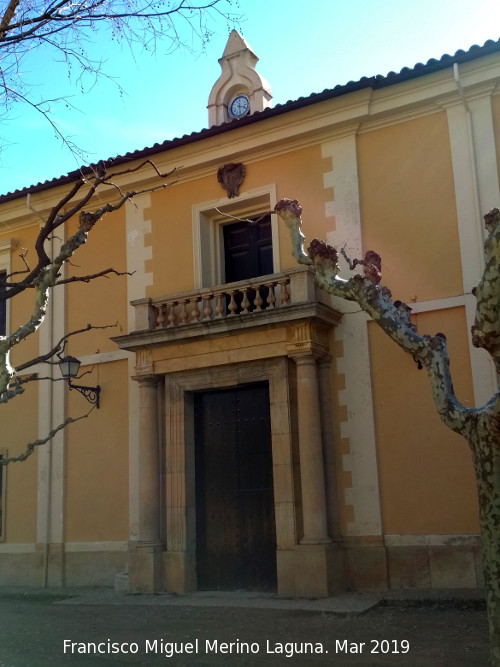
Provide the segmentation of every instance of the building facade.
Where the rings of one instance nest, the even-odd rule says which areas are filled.
[[[272,212],[277,201],[287,196],[301,201],[306,238],[323,238],[356,259],[372,248],[383,257],[383,280],[396,298],[410,304],[418,332],[447,334],[456,394],[465,405],[482,405],[497,389],[497,379],[487,354],[471,347],[469,332],[476,306],[472,291],[484,269],[482,214],[500,204],[498,171],[500,120],[500,43],[493,42],[385,77],[366,79],[273,107],[270,86],[256,71],[257,57],[234,30],[221,57],[221,75],[209,93],[209,129],[109,161],[110,169],[151,159],[161,173],[182,166],[176,180],[167,189],[145,193],[98,223],[65,276],[94,273],[110,266],[127,275],[86,285],[75,282],[55,288],[48,315],[36,335],[13,351],[14,365],[36,357],[69,332],[92,325],[117,325],[70,337],[66,352],[81,359],[86,384],[101,386],[100,409],[58,433],[25,462],[4,467],[1,479],[0,583],[31,585],[114,585],[131,592],[190,591],[200,588],[270,590],[284,596],[325,597],[345,588],[476,587],[482,583],[474,475],[467,443],[442,425],[434,410],[425,372],[388,340],[357,306],[331,297],[315,287],[311,271],[294,263],[287,231]],[[0,456],[14,455],[73,415],[85,413],[84,398],[61,382],[39,381],[3,408]],[[76,174],[0,197],[0,272],[20,270],[20,250],[34,245],[40,217],[64,196]],[[29,316],[32,296],[25,293],[6,305],[1,321],[8,332]],[[122,190],[152,185],[157,173],[146,168],[122,177]],[[41,363],[33,368],[42,378],[59,371]]]

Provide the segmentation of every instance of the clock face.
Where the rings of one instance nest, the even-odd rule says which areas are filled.
[[[231,101],[229,108],[229,112],[232,117],[238,118],[244,115],[248,112],[249,108],[249,100],[247,96],[240,94]]]

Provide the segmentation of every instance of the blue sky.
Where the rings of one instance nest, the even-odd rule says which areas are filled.
[[[65,66],[54,62],[50,53],[39,51],[24,64],[24,75],[35,93],[46,98],[68,97],[69,105],[53,104],[53,115],[61,130],[84,151],[81,158],[75,158],[54,135],[54,131],[40,115],[19,104],[12,110],[9,121],[3,120],[0,129],[0,194],[64,174],[85,162],[108,158],[199,130],[207,126],[207,102],[210,89],[220,73],[218,58],[222,55],[230,28],[224,20],[211,25],[215,33],[203,52],[194,55],[182,49],[166,56],[167,45],[157,44],[156,54],[136,52],[133,58],[128,49],[99,37],[91,52],[105,61],[104,69],[124,90],[123,95],[108,79],[102,79],[89,90],[69,81]],[[270,82],[274,103],[280,103],[368,76],[394,71],[478,44],[500,38],[500,2],[495,0],[309,0],[239,0],[241,14],[240,31],[260,59],[256,70]]]

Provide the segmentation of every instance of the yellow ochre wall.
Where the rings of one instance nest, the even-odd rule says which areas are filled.
[[[78,330],[90,324],[98,326],[118,325],[114,328],[96,329],[90,334],[84,333],[71,338],[67,347],[67,352],[78,357],[85,355],[116,350],[116,345],[109,339],[114,335],[118,335],[127,329],[127,276],[110,275],[97,278],[90,283],[80,282],[69,283],[66,287],[66,327],[68,332]],[[79,248],[67,270],[67,277],[91,275],[107,269],[113,269],[119,272],[125,272],[127,268],[126,257],[125,213],[124,208],[103,217],[90,232],[86,244]],[[77,229],[74,221],[66,231],[68,237]]]
[[[423,306],[412,318],[419,333],[446,333],[457,399],[466,405],[474,404],[465,310],[461,305],[433,311],[433,300],[459,297],[463,292],[454,177],[446,110],[439,111],[372,129],[361,126],[355,136],[362,248],[376,250],[382,257],[383,283],[393,290],[393,298]],[[442,425],[435,411],[426,374],[370,321],[368,333],[376,457],[381,513],[381,542],[384,536],[475,535],[478,531],[476,494],[471,459],[466,442]],[[91,325],[119,324],[115,329],[98,330],[70,339],[66,352],[81,358],[110,352],[105,360],[84,367],[83,384],[102,385],[101,408],[64,431],[64,541],[68,543],[128,542],[129,533],[129,455],[129,419],[131,387],[135,389],[133,364],[110,338],[133,330],[128,320],[129,283],[135,278],[113,276],[98,279],[91,285],[74,283],[53,292],[66,295],[65,330],[70,331]],[[302,204],[306,241],[335,232],[333,217],[326,217],[325,206],[339,195],[324,176],[333,169],[337,178],[343,167],[335,158],[322,158],[322,145],[334,146],[341,133],[319,131],[292,145],[267,151],[259,142],[259,123],[203,142],[201,147],[229,155],[238,136],[255,134],[255,150],[249,146],[241,159],[247,170],[242,190],[246,193],[268,186],[275,187],[277,201],[284,197],[296,198]],[[145,253],[143,272],[151,274],[152,283],[145,282],[145,296],[155,297],[194,289],[193,231],[192,206],[225,200],[226,194],[217,181],[217,160],[211,155],[195,176],[196,165],[172,187],[152,193],[143,217],[151,221],[151,230],[140,241],[152,254]],[[286,325],[270,328],[153,346],[150,357],[158,374],[286,356],[287,352]],[[106,216],[94,229],[67,269],[67,277],[91,274],[110,268],[127,270],[127,212],[125,208]],[[36,543],[37,539],[37,454],[26,463],[10,466],[6,473],[6,543]],[[343,344],[331,331],[332,426],[334,431],[341,536],[347,537],[357,509],[347,498],[346,490],[357,490],[350,470],[343,464],[351,446],[341,427],[351,416],[339,397],[350,368],[337,373],[335,362],[344,355]],[[38,437],[38,389],[43,393],[43,385],[31,384],[23,397],[2,408],[2,447],[15,454],[24,443]],[[11,329],[31,313],[32,294],[27,292],[11,303]],[[279,223],[280,268],[295,267],[288,231]],[[65,415],[80,416],[90,407],[79,393],[65,391]],[[14,233],[19,248],[32,247],[38,229],[36,219],[32,227],[22,227]],[[14,351],[15,362],[38,355],[37,334]],[[492,99],[496,137],[500,136],[500,96]],[[295,126],[286,114],[273,120],[277,134],[289,120],[292,134]],[[16,249],[12,255],[12,270],[23,268]],[[175,162],[182,166],[183,147],[176,149]],[[76,228],[76,220],[66,228],[66,239]]]
[[[446,114],[442,112],[362,134],[358,138],[358,154],[363,246],[377,251],[382,257],[383,283],[392,290],[393,298],[409,303],[456,296],[463,293],[452,168]],[[478,532],[477,504],[471,458],[466,441],[454,434],[440,422],[435,410],[426,373],[418,370],[412,358],[400,350],[372,321],[369,325],[370,353],[380,487],[384,534],[474,534]],[[467,406],[473,403],[465,312],[463,308],[451,308],[444,310],[418,314],[411,317],[420,334],[443,332],[447,336],[452,375],[458,398]]]
[[[393,298],[410,303],[414,300],[423,301],[462,294],[462,289],[453,175],[446,116],[443,112],[362,134],[358,138],[358,158],[362,227],[364,250],[373,249],[382,256],[383,281],[393,292]]]
[[[4,543],[31,543],[36,541],[37,503],[37,452],[35,451],[26,461],[9,464],[4,470],[6,487],[5,508],[5,530]],[[31,383],[26,385],[25,393],[1,406],[1,425],[2,435],[0,443],[2,450],[6,450],[7,456],[19,456],[25,452],[27,444],[35,441],[38,436],[38,418],[37,383]]]
[[[462,290],[451,162],[445,113],[439,113],[358,135],[357,142],[363,247],[375,249],[382,255],[384,282],[395,287],[393,296],[410,302],[453,296]],[[401,534],[432,533],[473,533],[477,531],[474,486],[467,445],[441,425],[433,407],[426,375],[416,369],[416,364],[373,326],[369,327],[378,458],[384,532]],[[103,512],[95,526],[96,512],[87,510],[88,486],[99,491],[89,501],[98,508],[103,490],[99,473],[91,480],[83,480],[79,473],[89,446],[95,456],[121,462],[125,475],[112,475],[117,498],[126,497],[126,425],[124,419],[117,421],[118,404],[126,411],[126,363],[111,371],[111,364],[102,365],[90,377],[113,390],[113,418],[107,419],[105,410],[70,431],[69,442],[75,441],[68,453],[68,488],[67,511],[69,540],[100,539],[109,532],[117,539],[125,539],[127,512],[126,502],[118,503],[116,512]],[[220,199],[225,195],[213,174],[193,180],[180,181],[175,186],[152,194],[146,216],[152,220],[152,229],[144,244],[153,246],[152,259],[145,262],[145,270],[153,273],[153,284],[146,289],[150,297],[193,289],[192,204]],[[244,191],[275,182],[278,199],[287,196],[299,198],[304,211],[304,230],[308,240],[315,237],[325,238],[332,224],[323,214],[329,194],[322,181],[329,162],[321,158],[320,144],[247,164]],[[78,262],[88,274],[108,266],[125,267],[124,212],[120,210],[92,231],[87,246],[82,249]],[[448,331],[453,359],[467,360],[466,331],[462,310],[457,309],[417,316],[419,331]],[[125,321],[125,278],[114,278],[98,282],[99,300],[92,300],[92,322]],[[86,284],[68,286],[68,329],[86,324],[89,315],[81,306],[88,292]],[[92,354],[114,348],[107,338],[115,332],[97,332],[70,345],[75,354]],[[462,368],[454,368],[463,400],[472,402],[468,362],[461,362]],[[282,267],[294,267],[287,230],[279,225]],[[188,356],[196,368],[196,358],[208,344],[191,343],[181,346],[181,355]],[[444,502],[442,494],[463,498],[463,502]],[[453,454],[454,470],[448,473],[450,450]],[[170,372],[178,369],[172,360],[164,368]],[[75,443],[78,438],[86,440],[85,448]],[[110,373],[108,382],[103,380],[105,370]],[[341,486],[345,473],[339,472]],[[435,482],[446,478],[446,485]]]
[[[0,543],[30,543],[36,541],[37,505],[37,450],[26,461],[13,463],[3,470],[4,480],[6,488],[5,501],[5,533]],[[9,457],[18,456],[24,453],[28,444],[34,442],[38,437],[38,390],[44,391],[43,382],[31,382],[24,385],[25,392],[1,406],[0,424],[2,435],[0,442],[0,447]],[[31,249],[27,256],[27,262],[31,266],[36,258],[32,248],[38,229],[31,227],[25,227],[12,233],[8,229],[0,236],[0,240],[15,238],[16,247],[11,254],[11,272],[24,271],[27,265],[18,257],[27,247]],[[6,305],[10,312],[10,328],[13,332],[32,315],[34,292],[28,289]],[[10,361],[13,366],[21,363],[38,355],[38,332],[19,343],[12,351]],[[21,273],[16,279],[22,279]]]
[[[66,540],[70,542],[127,540],[128,536],[128,411],[127,392],[128,369],[126,361],[119,361],[99,365],[98,380],[102,387],[102,408],[93,411],[88,418],[68,427],[67,431],[66,518]],[[79,393],[69,391],[68,404],[68,413],[74,415],[83,414],[89,406]],[[81,380],[87,383],[87,376]]]
[[[478,533],[477,502],[471,457],[467,442],[442,424],[435,410],[426,372],[418,369],[413,359],[398,348],[374,323],[370,323],[369,329],[372,377],[380,487],[384,533],[389,534],[474,534]],[[463,309],[455,308],[441,312],[420,314],[414,318],[419,332],[447,331],[452,376],[457,397],[466,405],[472,405],[473,400],[470,383],[470,372],[467,356],[466,330]]]
[[[128,365],[126,360],[82,366],[80,372],[86,372],[77,383],[92,386],[101,385],[101,409],[92,411],[89,417],[69,427],[66,432],[66,460],[65,537],[68,542],[87,542],[123,540],[128,539]],[[127,275],[96,278],[92,283],[69,283],[66,288],[66,329],[71,331],[83,328],[88,324],[110,327],[78,335],[69,340],[66,352],[79,358],[100,353],[117,351],[111,337],[127,331]],[[79,249],[72,266],[68,267],[68,277],[75,275],[90,275],[109,268],[125,273],[127,267],[125,223],[125,209],[104,216],[88,235],[87,243]],[[67,396],[67,415],[78,416],[88,411],[91,407],[77,391],[68,391]],[[68,236],[76,229],[74,224],[67,231]]]

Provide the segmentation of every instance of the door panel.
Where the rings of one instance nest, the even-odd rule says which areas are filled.
[[[268,389],[267,384],[228,390],[203,393],[195,396],[196,499],[197,503],[197,557],[198,587],[207,589],[233,589],[274,590],[276,585],[276,547],[272,477],[272,463]]]
[[[268,215],[255,224],[248,221],[241,221],[223,226],[224,245],[225,277],[226,283],[249,279],[273,273],[272,232],[271,217]],[[266,301],[268,294],[268,288],[263,288],[259,290],[263,302],[262,309],[267,307]],[[256,292],[252,290],[247,296],[251,304],[249,310],[252,311]],[[241,295],[236,295],[239,313],[242,299]]]
[[[270,214],[258,222],[240,221],[223,226],[225,261],[225,272],[226,282],[232,282],[256,277],[273,273],[272,242],[272,231]]]

